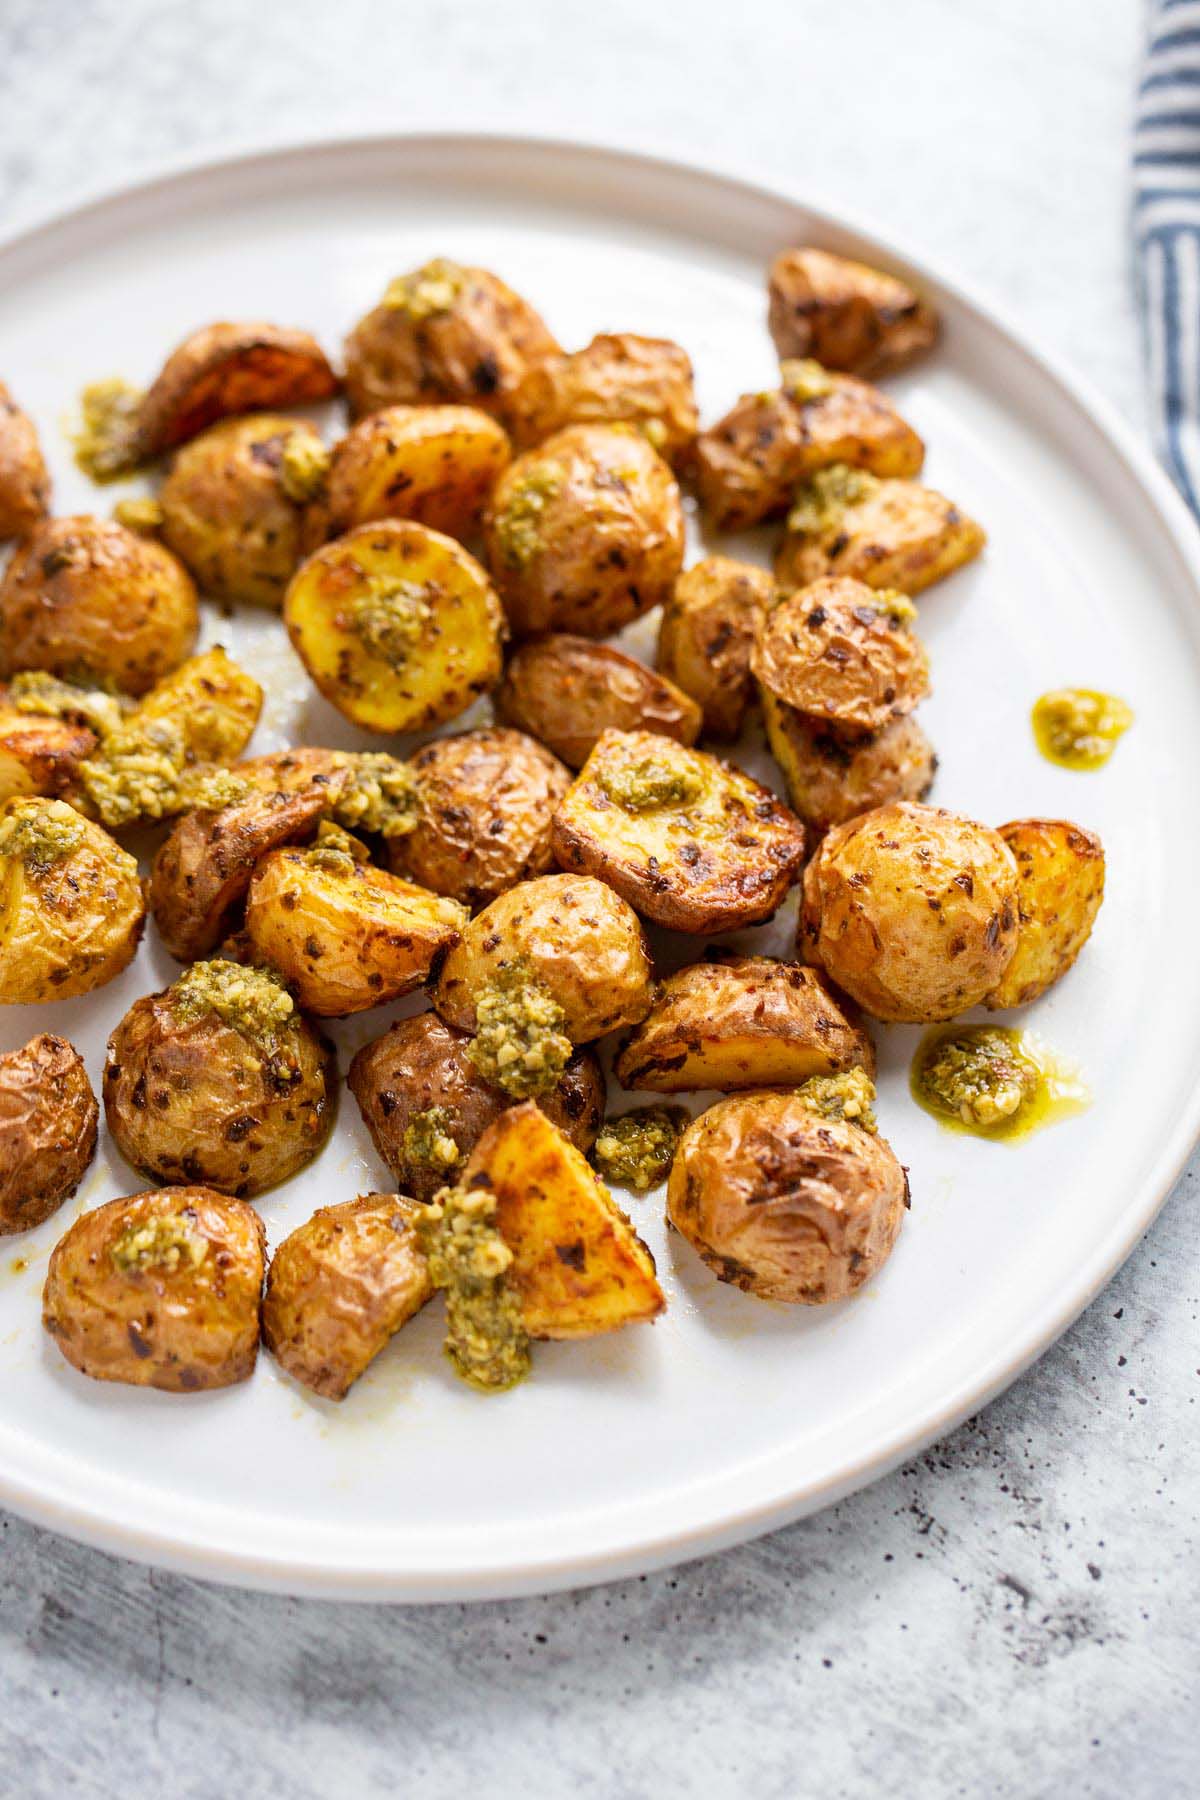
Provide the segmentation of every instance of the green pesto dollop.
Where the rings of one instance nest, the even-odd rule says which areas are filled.
[[[598,776],[599,784],[608,798],[628,811],[639,813],[672,806],[688,805],[698,797],[703,786],[700,774],[683,762],[668,762],[650,758],[640,758],[602,767]]]
[[[85,474],[98,483],[111,481],[135,470],[139,463],[138,425],[143,393],[119,378],[110,378],[86,386],[80,396],[80,421],[72,436],[76,463]]]
[[[1049,691],[1040,697],[1031,712],[1035,740],[1043,756],[1060,766],[1076,770],[1095,770],[1107,762],[1120,738],[1133,722],[1133,711],[1116,695],[1089,689],[1065,688]]]
[[[839,1074],[811,1077],[799,1086],[796,1093],[806,1106],[823,1118],[847,1120],[873,1132],[878,1128],[872,1107],[876,1096],[874,1084],[863,1069],[856,1068]]]
[[[660,1184],[669,1172],[679,1140],[691,1117],[683,1107],[657,1105],[635,1109],[617,1118],[606,1121],[597,1137],[593,1150],[593,1160],[605,1181],[644,1192]]]
[[[89,725],[101,738],[120,728],[136,704],[125,696],[71,682],[45,671],[23,671],[14,675],[9,683],[8,698],[20,712],[62,718]]]
[[[496,978],[482,987],[476,999],[476,1033],[465,1053],[483,1077],[518,1099],[531,1098],[555,1088],[572,1054],[572,1042],[563,1030],[565,1016],[562,1008],[522,963],[516,961],[497,973]]]
[[[388,838],[406,835],[415,829],[419,816],[419,794],[417,778],[409,765],[384,752],[360,752],[347,754],[348,779],[333,803],[332,813],[337,822],[351,830],[362,830]]]
[[[394,669],[401,670],[407,665],[431,618],[433,610],[423,585],[411,582],[374,577],[363,591],[354,598],[347,610],[347,624],[370,654]]]
[[[178,1214],[154,1216],[144,1222],[130,1226],[115,1240],[110,1251],[111,1261],[118,1271],[126,1274],[154,1267],[171,1274],[182,1268],[194,1269],[202,1264],[207,1254],[208,1240],[196,1229],[194,1213],[187,1209]]]
[[[321,819],[314,842],[306,853],[309,862],[320,868],[337,873],[352,873],[356,866],[369,861],[369,852],[363,843],[332,820]]]
[[[400,312],[415,323],[446,314],[454,308],[467,283],[467,273],[459,264],[447,259],[435,258],[417,270],[393,280],[385,291],[382,304],[388,309]]]
[[[166,990],[171,1007],[180,1019],[187,1022],[214,1015],[266,1055],[277,1055],[283,1047],[285,1036],[300,1022],[294,1002],[282,980],[274,971],[217,958],[195,962]]]
[[[1020,1139],[1041,1126],[1084,1109],[1089,1095],[1075,1070],[1033,1035],[998,1026],[947,1027],[930,1033],[919,1046],[911,1066],[910,1089],[917,1102],[947,1127],[989,1139]]]
[[[791,399],[802,404],[824,397],[833,392],[835,384],[829,372],[818,362],[812,359],[785,359],[781,365],[781,384],[783,392]]]
[[[464,1158],[452,1133],[452,1117],[446,1108],[435,1105],[413,1115],[406,1126],[402,1138],[401,1149],[404,1160],[410,1164],[441,1171],[448,1174],[459,1167]]]
[[[530,1349],[518,1298],[508,1279],[514,1256],[496,1226],[496,1197],[484,1187],[465,1189],[453,1187],[442,1190],[432,1204],[422,1209],[416,1223],[417,1238],[426,1257],[433,1285],[445,1291],[447,1331],[444,1350],[455,1372],[467,1383],[486,1393],[512,1388],[530,1372]]]
[[[121,500],[114,505],[112,516],[118,524],[140,536],[157,537],[162,529],[165,517],[163,508],[156,499],[149,497],[132,497]]]
[[[561,468],[553,462],[535,462],[527,467],[506,489],[502,506],[493,517],[493,530],[503,561],[513,570],[522,571],[534,560],[541,547],[544,516],[547,506],[561,491],[563,479]]]
[[[918,611],[911,599],[901,591],[896,589],[880,589],[872,591],[871,603],[879,613],[884,615],[893,626],[900,628],[910,628],[918,617]]]
[[[0,823],[0,856],[19,860],[32,875],[42,875],[74,853],[83,841],[85,833],[83,821],[71,807],[60,801],[34,798],[14,804]]]
[[[798,490],[788,517],[788,530],[802,536],[820,536],[837,527],[844,513],[850,508],[871,497],[878,490],[879,480],[865,471],[843,464],[836,464],[815,473],[807,484]]]
[[[284,495],[298,505],[305,505],[318,498],[324,492],[331,461],[330,453],[325,445],[308,431],[294,430],[288,434],[283,446],[277,472],[278,483]]]

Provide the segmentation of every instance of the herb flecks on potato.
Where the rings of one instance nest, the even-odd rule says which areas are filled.
[[[788,531],[774,561],[776,580],[785,588],[803,587],[823,577],[850,577],[878,589],[897,589],[915,595],[980,555],[986,541],[984,530],[943,494],[910,479],[877,478],[842,464],[816,473],[808,484],[798,491],[788,520]]]
[[[828,368],[872,375],[899,367],[928,350],[936,340],[940,323],[935,309],[904,281],[860,262],[809,246],[782,251],[771,265],[769,281],[769,326],[780,359],[816,358]]]
[[[898,800],[923,801],[931,789],[938,760],[927,736],[913,713],[896,718],[880,731],[866,736],[854,729],[846,730],[827,720],[810,718],[762,687],[761,696],[768,745],[784,777],[791,806],[803,821],[821,832],[879,806]]]
[[[759,617],[751,664],[758,681],[781,701],[810,717],[839,727],[848,734],[873,735],[912,710],[929,692],[929,665],[925,649],[912,627],[917,613],[910,600],[898,591],[873,589],[858,581],[824,578],[782,599]]]
[[[997,987],[985,999],[990,1011],[1027,1005],[1038,998],[1071,968],[1091,933],[1105,893],[1105,853],[1099,837],[1070,821],[1032,818],[1000,825],[999,833],[1016,859],[1018,874],[1018,927],[1016,948]]]
[[[617,648],[573,634],[556,632],[540,636],[520,645],[509,660],[502,681],[492,697],[497,720],[531,734],[571,768],[580,768],[602,733],[608,729],[646,729],[689,745],[695,742],[701,727],[701,708],[682,688]]]
[[[94,1155],[97,1141],[98,1106],[82,1060],[68,1040],[49,1034],[41,1034],[22,1047],[0,1056],[0,1236],[30,1230],[48,1218],[77,1188]]]
[[[447,1331],[444,1352],[458,1376],[483,1393],[507,1391],[527,1376],[531,1365],[528,1336],[522,1318],[520,1299],[509,1281],[514,1257],[496,1225],[497,1201],[486,1188],[447,1188],[417,1217],[416,1230],[434,1286],[445,1291]]]

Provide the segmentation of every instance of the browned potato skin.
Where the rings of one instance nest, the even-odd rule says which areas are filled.
[[[465,538],[476,529],[484,503],[512,457],[507,433],[492,417],[474,406],[392,406],[362,419],[334,449],[328,480],[327,507],[328,536],[383,518],[410,518],[452,537]]]
[[[939,321],[935,310],[899,279],[855,261],[810,247],[783,251],[772,263],[769,285],[769,327],[780,358],[812,358],[833,369],[874,375],[900,367],[932,347],[938,335]]]
[[[847,1298],[876,1274],[894,1247],[908,1202],[907,1176],[885,1140],[848,1121],[818,1118],[795,1093],[756,1091],[721,1100],[694,1120],[679,1144],[667,1187],[667,1217],[719,1278],[759,1297],[794,1304],[824,1304]]]
[[[649,1015],[628,1035],[613,1068],[625,1088],[670,1093],[713,1088],[723,1090],[797,1085],[813,1076],[837,1074],[859,1066],[874,1074],[875,1052],[868,1035],[847,1016],[815,970],[796,964],[758,957],[729,957],[685,967],[667,978]]]
[[[41,872],[26,868],[16,857],[0,857],[0,1004],[32,1004],[72,998],[106,985],[129,964],[137,950],[145,920],[145,904],[137,863],[98,824],[80,819],[84,838],[72,853]],[[70,821],[80,817],[62,801],[10,800],[2,812],[35,804],[58,809]]]
[[[307,332],[258,322],[218,322],[193,332],[170,356],[139,404],[135,446],[139,459],[150,459],[192,438],[222,418],[237,414],[268,411],[322,400],[337,392],[338,381],[317,341]]]
[[[626,426],[582,425],[566,428],[514,461],[494,490],[483,519],[487,559],[515,634],[526,636],[557,629],[596,638],[611,635],[666,599],[683,563],[684,527],[680,492],[668,465],[637,432]],[[558,484],[536,522],[536,548],[517,562],[506,549],[505,522],[509,509],[531,475],[538,480],[549,471]]]
[[[907,801],[878,808],[829,831],[805,872],[800,932],[801,951],[872,1016],[891,1022],[928,1023],[953,1018],[992,994],[1013,956],[1018,934],[1018,869],[1011,851],[1000,834],[957,814]]]
[[[775,577],[782,588],[801,588],[821,578],[836,576],[854,578],[873,588],[893,588],[914,596],[977,557],[986,545],[984,530],[941,493],[912,481],[884,480],[874,495],[849,509],[817,536],[787,532],[775,560]]]
[[[599,334],[584,348],[571,354],[549,356],[531,367],[509,401],[508,418],[514,440],[521,449],[529,448],[571,424],[625,423],[647,430],[647,436],[667,461],[675,465],[695,440],[698,424],[692,364],[685,351],[674,341],[627,334]]]
[[[419,1250],[413,1225],[416,1203],[403,1196],[375,1193],[319,1210],[276,1248],[270,1264],[262,1310],[262,1341],[289,1375],[328,1400],[341,1400],[389,1340],[429,1299],[433,1291],[424,1254]]]
[[[569,768],[580,769],[605,729],[645,729],[687,745],[695,743],[702,723],[698,704],[675,684],[614,647],[567,633],[551,633],[518,646],[492,699],[497,718],[541,739]]]
[[[265,1229],[251,1205],[192,1185],[152,1191],[113,1200],[79,1217],[52,1251],[43,1296],[43,1324],[69,1362],[90,1378],[189,1393],[233,1385],[249,1378],[255,1366],[259,1337],[259,1309],[264,1270]],[[202,1264],[170,1270],[161,1265],[121,1272],[111,1261],[112,1248],[127,1230],[185,1213],[193,1230],[208,1240]]]
[[[923,644],[908,624],[878,607],[872,589],[857,581],[826,579],[794,593],[760,615],[751,660],[752,671],[762,685],[796,710],[852,733],[873,734],[910,712],[930,692],[929,663]]]
[[[997,830],[1016,858],[1019,878],[1018,906],[1019,920],[1016,949],[997,987],[984,1002],[992,1011],[1022,1006],[1032,1003],[1070,969],[1090,935],[1105,892],[1105,854],[1097,835],[1067,820],[1029,818],[1001,825]]]
[[[0,381],[0,542],[28,535],[48,513],[51,499],[51,483],[35,426],[29,417],[18,405],[5,384]]]
[[[784,776],[792,809],[808,824],[820,832],[894,800],[925,800],[933,782],[938,760],[922,728],[912,713],[896,720],[871,737],[841,732],[837,726],[809,718],[764,689],[761,694],[768,745]]]
[[[18,795],[60,795],[72,786],[80,763],[95,750],[98,741],[94,732],[84,725],[62,719],[25,713],[7,702],[5,690],[0,690],[0,803]]]
[[[587,1043],[622,1025],[636,1023],[649,1010],[653,997],[653,972],[644,932],[631,907],[604,883],[587,876],[560,873],[525,882],[496,899],[467,925],[458,944],[448,953],[432,990],[433,1004],[448,1024],[472,1033],[476,1027],[475,1000],[479,990],[513,961],[524,961],[561,1006],[566,1017],[562,1029],[575,1043]]]
[[[758,616],[772,598],[774,585],[768,571],[722,556],[708,556],[681,574],[663,608],[657,651],[658,668],[701,706],[704,734],[727,742],[739,737],[753,693],[750,660]],[[662,729],[647,722],[647,729]]]
[[[107,1127],[123,1157],[141,1174],[161,1182],[201,1185],[241,1198],[251,1198],[299,1173],[320,1150],[332,1125],[336,1095],[336,1065],[331,1047],[304,1018],[286,1035],[295,1059],[291,1072],[258,1052],[240,1033],[213,1014],[194,1019],[180,1019],[166,992],[143,997],[126,1013],[109,1038],[102,1083]]]
[[[475,910],[519,882],[549,872],[554,866],[550,832],[554,811],[570,785],[570,773],[550,752],[525,733],[493,726],[433,740],[410,760],[419,781],[419,812],[416,830],[390,844],[389,859],[393,872]]]
[[[346,1079],[379,1155],[401,1187],[419,1201],[430,1201],[449,1178],[445,1172],[409,1159],[404,1152],[404,1132],[415,1114],[441,1106],[449,1116],[448,1132],[465,1158],[495,1119],[513,1103],[511,1096],[484,1081],[466,1054],[471,1037],[448,1026],[432,1011],[395,1023],[383,1036],[363,1046],[353,1059]],[[584,1153],[591,1149],[604,1118],[606,1088],[595,1053],[583,1048],[571,1058],[557,1087],[536,1102],[562,1133]]]
[[[42,1033],[21,1048],[0,1056],[0,1236],[24,1232],[41,1224],[75,1192],[95,1153],[99,1109],[81,1057],[67,1039]]]

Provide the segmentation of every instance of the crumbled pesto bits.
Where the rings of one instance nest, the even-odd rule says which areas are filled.
[[[836,1075],[811,1077],[797,1088],[797,1094],[812,1111],[825,1118],[847,1120],[873,1132],[878,1128],[872,1108],[876,1093],[873,1082],[863,1069],[856,1068]]]
[[[798,491],[788,517],[788,528],[793,533],[818,536],[835,526],[847,509],[867,499],[877,491],[879,484],[877,478],[864,471],[845,464],[835,464],[814,474],[808,484]]]
[[[564,1012],[557,1002],[520,964],[512,964],[481,989],[476,999],[476,1034],[466,1054],[482,1076],[518,1099],[527,1099],[555,1088],[572,1054],[572,1043],[563,1030]]]
[[[110,1255],[114,1267],[123,1274],[154,1269],[168,1273],[199,1267],[207,1255],[208,1241],[197,1228],[193,1211],[186,1209],[177,1215],[155,1214],[143,1222],[128,1227],[112,1245]]]
[[[496,1226],[496,1200],[487,1187],[442,1189],[434,1203],[420,1211],[415,1228],[434,1286],[445,1291],[447,1331],[445,1353],[456,1373],[469,1384],[486,1393],[512,1388],[530,1372],[529,1340],[523,1324],[519,1299],[508,1279],[514,1256]]]
[[[645,1192],[660,1184],[669,1172],[679,1138],[689,1122],[689,1116],[684,1108],[676,1106],[650,1106],[633,1110],[604,1124],[593,1147],[593,1160],[604,1181]]]

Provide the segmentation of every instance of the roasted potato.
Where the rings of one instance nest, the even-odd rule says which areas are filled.
[[[1068,821],[1032,818],[1000,825],[999,834],[1014,855],[1019,873],[1017,946],[998,984],[984,1002],[993,1011],[1026,1005],[1039,997],[1070,969],[1089,937],[1104,896],[1105,855],[1097,835]]]
[[[43,1296],[43,1325],[71,1365],[92,1378],[182,1392],[224,1387],[246,1380],[254,1370],[259,1340],[259,1310],[264,1271],[265,1228],[252,1207],[199,1185],[151,1191],[113,1200],[78,1218],[52,1251]]]
[[[91,728],[70,719],[32,714],[13,705],[5,690],[0,690],[0,803],[15,796],[30,795],[56,796],[71,788],[81,762],[95,751],[99,739]]]
[[[263,690],[259,682],[230,658],[222,646],[216,646],[188,659],[170,674],[159,680],[140,702],[132,718],[139,724],[163,720],[175,723],[183,736],[187,764],[232,764],[241,756],[255,730],[262,710]]]
[[[1018,936],[1018,868],[1012,852],[1000,834],[957,814],[907,801],[875,809],[829,831],[805,872],[800,941],[803,952],[873,1017],[894,1022],[927,1023],[953,1018],[992,994],[1012,959]]]
[[[493,273],[439,258],[390,283],[380,304],[359,321],[345,342],[346,392],[354,418],[394,405],[471,404],[504,421],[511,396],[531,365],[560,349],[536,311]]]
[[[50,506],[51,484],[35,426],[30,418],[18,405],[5,384],[0,381],[0,542],[28,535],[47,514]]]
[[[81,1057],[68,1040],[43,1033],[19,1049],[0,1055],[0,1235],[24,1232],[42,1223],[76,1190],[95,1154],[99,1109]]]
[[[684,967],[666,979],[649,1014],[628,1035],[613,1068],[625,1088],[669,1093],[707,1089],[725,1090],[796,1085],[816,1075],[831,1075],[857,1066],[874,1073],[874,1050],[869,1038],[845,1013],[814,969],[762,957],[731,957]]]
[[[625,423],[636,427],[667,461],[675,464],[696,438],[698,421],[690,359],[675,342],[629,334],[601,334],[576,353],[550,355],[531,366],[510,398],[506,416],[515,441],[522,449],[534,446],[565,427],[578,424]]]
[[[122,971],[134,956],[144,923],[145,910],[137,863],[100,828],[61,800],[36,797],[10,799],[0,811],[0,1004],[47,1002],[77,996],[104,985]]]
[[[699,705],[676,685],[614,647],[568,633],[553,633],[526,641],[511,657],[492,699],[497,718],[539,738],[571,768],[579,769],[606,729],[645,729],[690,746],[696,741],[702,720]]]
[[[768,745],[783,774],[793,811],[819,832],[894,800],[923,800],[931,788],[938,761],[929,741],[913,714],[898,718],[873,736],[844,732],[834,725],[807,717],[764,688],[761,694]]]
[[[436,739],[412,757],[411,766],[419,787],[416,829],[392,842],[389,860],[392,871],[475,910],[519,882],[548,872],[555,867],[550,834],[552,816],[570,784],[570,773],[550,752],[525,733],[493,726]]]
[[[289,1375],[325,1398],[340,1401],[390,1339],[426,1303],[433,1291],[426,1260],[416,1241],[412,1218],[419,1209],[405,1196],[375,1193],[319,1210],[280,1244],[271,1259],[262,1309],[262,1340]]]
[[[929,666],[925,649],[912,627],[917,612],[901,593],[873,589],[856,580],[823,579],[780,600],[760,614],[750,662],[760,685],[796,710],[850,734],[873,735],[909,712],[929,693]]]
[[[783,251],[772,263],[769,285],[769,327],[780,358],[815,358],[830,368],[873,374],[895,369],[932,347],[940,325],[936,311],[903,281],[855,261],[811,247]]]
[[[293,578],[284,601],[284,616],[292,642],[321,693],[357,726],[384,733],[424,730],[456,716],[500,678],[505,617],[490,581],[476,560],[456,541],[414,521],[390,519],[359,527],[313,554]]]
[[[683,563],[684,529],[680,493],[669,467],[640,434],[629,426],[581,425],[569,427],[515,460],[494,489],[483,519],[487,556],[513,629],[522,636],[556,629],[593,637],[610,636],[666,598]]]
[[[507,1279],[519,1295],[525,1331],[533,1338],[567,1339],[591,1336],[655,1318],[666,1306],[651,1254],[581,1154],[534,1104],[529,1103],[507,1110],[481,1137],[462,1175],[463,1186],[485,1185],[496,1199],[495,1222],[514,1259]]]
[[[40,670],[67,677],[83,677],[140,696],[183,660],[192,648],[198,628],[197,593],[186,571],[163,545],[132,533],[110,520],[80,516],[45,520],[15,552],[0,584],[0,677],[7,678],[20,670]]]
[[[451,537],[464,538],[476,529],[484,503],[512,457],[505,430],[486,413],[468,406],[393,406],[362,419],[333,450],[326,501],[328,533],[334,535],[383,518],[413,519]]]
[[[681,573],[663,607],[657,650],[657,667],[701,706],[704,733],[725,741],[738,738],[753,693],[750,658],[758,616],[773,596],[773,582],[766,570],[722,556],[709,556]]]
[[[853,1121],[819,1116],[798,1093],[759,1090],[719,1101],[694,1120],[680,1143],[668,1182],[667,1217],[719,1278],[759,1297],[796,1304],[822,1304],[846,1298],[877,1273],[894,1246],[909,1199],[905,1172],[884,1140]]]
[[[600,877],[650,921],[669,928],[692,933],[715,933],[756,923],[771,916],[798,875],[804,852],[804,827],[776,797],[745,773],[708,755],[647,732],[604,733],[555,816],[552,841],[561,866]]]
[[[353,1058],[347,1080],[378,1153],[404,1192],[426,1202],[455,1175],[486,1129],[513,1103],[509,1095],[484,1080],[467,1054],[472,1039],[449,1027],[432,1011],[396,1022],[383,1036],[363,1046]],[[586,1153],[594,1142],[604,1115],[605,1083],[594,1053],[587,1049],[575,1051],[556,1086],[536,1102],[575,1147]]]
[[[897,589],[912,596],[979,556],[986,541],[983,529],[943,495],[914,481],[882,480],[840,464],[819,472],[797,495],[788,519],[788,530],[775,561],[776,580],[785,588],[803,587],[825,576],[853,577],[876,589]]]

